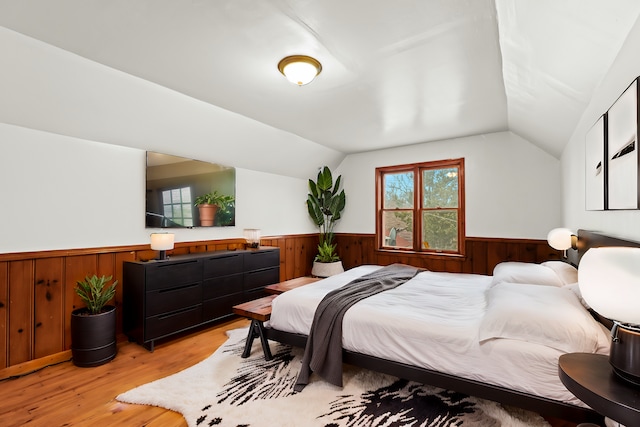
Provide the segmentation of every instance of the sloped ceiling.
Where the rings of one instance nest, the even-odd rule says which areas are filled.
[[[345,154],[506,130],[511,130],[558,158],[593,92],[608,69],[640,12],[639,0],[251,0],[1,0],[0,25],[91,60],[280,129]],[[291,54],[306,54],[317,58],[324,67],[319,77],[308,86],[298,87],[287,82],[277,71],[278,60]]]

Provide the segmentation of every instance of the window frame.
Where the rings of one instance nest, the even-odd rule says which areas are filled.
[[[160,206],[161,204],[163,215],[167,206],[171,207],[171,216],[164,215],[163,222],[165,218],[184,227],[189,228],[193,227],[195,225],[195,221],[193,209],[193,196],[194,192],[192,186],[188,185],[182,185],[175,187],[170,187],[164,188],[159,191],[160,201]],[[188,189],[192,200],[189,202],[185,202],[182,197],[183,190]],[[173,191],[178,190],[180,191],[180,201],[178,202],[173,199]],[[174,217],[173,214],[175,211],[173,206],[178,206],[181,214],[179,217]],[[191,216],[185,216],[185,211],[184,206],[189,206],[191,210]],[[171,202],[169,203],[165,203],[164,196],[164,192],[168,192]],[[185,225],[186,220],[190,220],[191,225]]]
[[[375,168],[376,180],[376,250],[383,252],[389,252],[441,256],[465,256],[465,199],[464,158],[450,159],[380,167]],[[425,210],[422,205],[423,197],[422,171],[429,169],[444,169],[454,167],[458,169],[458,207],[452,209],[457,209],[458,215],[458,251],[450,251],[437,249],[423,248],[421,243],[422,239],[422,215]],[[413,172],[414,183],[413,208],[413,248],[391,247],[384,245],[383,218],[384,209],[383,209],[385,185],[384,178],[385,174],[402,173],[405,172]]]

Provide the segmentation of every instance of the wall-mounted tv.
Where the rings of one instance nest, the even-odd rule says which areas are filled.
[[[148,151],[146,157],[146,228],[164,228],[212,226],[235,226],[235,168],[213,163]],[[195,204],[198,198],[207,194],[213,194],[219,200],[215,214],[212,222],[202,222],[198,208]]]

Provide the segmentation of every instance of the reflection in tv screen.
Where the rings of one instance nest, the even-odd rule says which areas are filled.
[[[145,220],[147,228],[164,228],[212,226],[235,226],[235,168],[207,162],[153,152],[147,152],[146,177],[146,211]],[[200,212],[195,203],[197,198],[208,194],[215,195],[218,201],[213,221],[202,224]]]

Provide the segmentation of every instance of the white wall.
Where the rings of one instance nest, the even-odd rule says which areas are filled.
[[[600,116],[605,113],[626,88],[640,73],[640,21],[637,21],[609,71],[595,92],[589,104],[574,131],[561,157],[563,189],[563,220],[564,226],[575,230],[579,228],[597,231],[634,240],[640,240],[640,211],[636,210],[618,211],[585,211],[585,137],[587,132]]]
[[[153,229],[145,229],[144,221],[145,154],[143,150],[93,142],[0,123],[0,180],[3,189],[0,210],[0,253],[142,244],[146,244]],[[374,167],[458,157],[465,157],[467,222],[467,235],[489,237],[544,238],[548,230],[560,224],[559,204],[559,161],[515,135],[507,132],[438,142],[348,156],[335,172],[342,175],[347,198],[347,207],[336,231],[372,234],[375,230]],[[242,237],[242,228],[260,228],[263,235],[310,233],[317,231],[306,214],[307,180],[238,168],[236,172],[237,217],[235,227],[186,229],[175,230],[177,242]]]
[[[490,134],[422,144],[347,156],[335,172],[343,175],[347,203],[343,217],[336,227],[337,232],[375,233],[375,167],[413,163],[461,157],[465,158],[466,236],[545,239],[550,229],[560,226],[561,218],[561,208],[560,161],[513,133],[502,132]]]
[[[93,142],[0,123],[0,231],[0,253],[111,246],[148,243],[150,233],[157,230],[145,229],[145,150]],[[306,180],[237,168],[236,173],[237,214],[235,227],[196,228],[175,230],[177,242],[242,237],[242,228],[261,228],[263,236],[316,232],[306,212]]]

